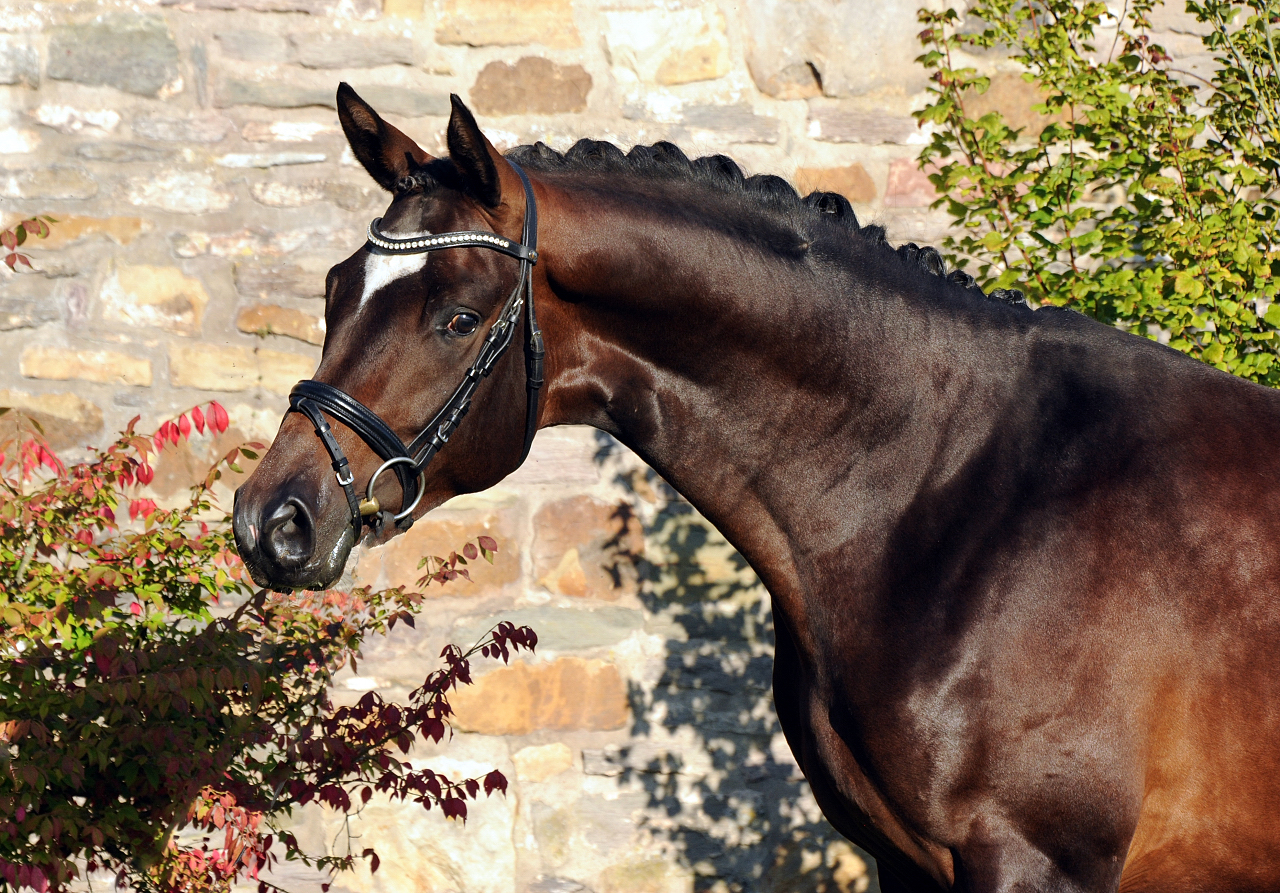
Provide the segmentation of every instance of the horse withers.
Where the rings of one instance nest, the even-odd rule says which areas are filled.
[[[877,858],[884,891],[1280,891],[1280,395],[1074,313],[988,297],[930,249],[889,248],[879,227],[860,227],[846,200],[828,192],[801,198],[778,177],[746,177],[723,155],[691,161],[669,143],[622,150],[584,140],[562,155],[538,143],[498,154],[455,96],[444,159],[430,156],[343,85],[338,114],[356,157],[393,198],[363,246],[328,273],[325,345],[314,381],[300,385],[270,451],[237,495],[234,532],[255,581],[277,589],[324,587],[338,577],[356,539],[383,540],[454,495],[491,487],[519,466],[536,426],[590,424],[626,443],[711,520],[749,561],[771,594],[776,630],[775,705],[786,736],[829,821]]]

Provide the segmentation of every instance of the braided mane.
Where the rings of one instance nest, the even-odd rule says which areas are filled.
[[[540,142],[513,148],[506,155],[527,168],[548,172],[571,170],[611,173],[627,173],[693,182],[718,191],[744,196],[782,213],[829,215],[859,238],[894,253],[905,263],[923,270],[967,291],[1004,303],[1026,305],[1025,295],[1017,289],[995,289],[988,294],[982,291],[972,276],[960,269],[947,270],[941,254],[934,248],[908,243],[895,248],[889,245],[884,227],[877,225],[862,226],[848,200],[835,192],[815,192],[803,197],[783,178],[773,175],[746,176],[733,160],[722,154],[690,159],[675,145],[666,141],[636,146],[625,153],[611,142],[581,139],[563,154]]]

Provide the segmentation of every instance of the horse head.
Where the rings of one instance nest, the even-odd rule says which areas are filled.
[[[541,379],[540,339],[531,305],[537,206],[528,179],[490,144],[456,95],[447,131],[448,158],[434,158],[380,116],[345,83],[336,94],[340,120],[356,158],[393,199],[384,214],[370,226],[369,239],[352,256],[330,269],[326,283],[326,334],[321,361],[312,381],[300,383],[291,396],[291,407],[263,461],[235,495],[234,531],[240,553],[256,583],[275,589],[323,588],[337,579],[358,539],[385,540],[452,496],[491,487],[521,464],[537,422],[537,388]],[[530,365],[501,355],[522,330]],[[459,424],[477,397],[466,425]]]

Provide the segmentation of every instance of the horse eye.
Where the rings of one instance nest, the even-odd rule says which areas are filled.
[[[480,321],[478,315],[468,312],[459,312],[451,319],[446,328],[452,334],[460,336],[465,336],[475,333]]]

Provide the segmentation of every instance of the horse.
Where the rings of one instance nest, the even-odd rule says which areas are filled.
[[[338,578],[355,541],[382,542],[449,497],[492,487],[519,466],[538,427],[592,425],[630,447],[716,526],[748,561],[770,593],[776,630],[775,705],[787,741],[831,825],[877,859],[884,893],[907,891],[1280,891],[1280,427],[1280,394],[1068,309],[1027,307],[1016,292],[985,293],[931,248],[890,247],[881,228],[862,225],[839,194],[799,195],[778,176],[746,176],[724,155],[691,160],[668,142],[629,150],[584,139],[562,154],[538,143],[498,153],[460,98],[453,96],[444,157],[431,157],[344,84],[338,89],[338,115],[354,155],[392,199],[362,246],[327,274],[325,343],[314,381],[300,384],[271,447],[237,494],[232,523],[241,556],[255,582],[274,589],[321,588]]]

